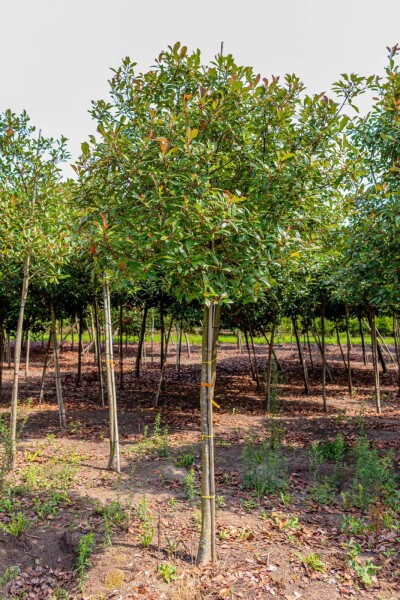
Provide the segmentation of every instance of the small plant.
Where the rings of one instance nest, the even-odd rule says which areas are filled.
[[[367,558],[363,564],[359,559],[359,554],[363,551],[360,545],[356,543],[352,538],[347,546],[349,561],[349,566],[354,570],[356,574],[363,584],[367,586],[373,583],[372,577],[376,576],[377,571],[381,569],[382,567],[377,566],[372,563],[371,559]]]
[[[219,536],[221,541],[223,541],[229,538],[230,536],[230,531],[226,529],[221,529],[219,532]]]
[[[193,466],[195,458],[193,452],[190,452],[186,453],[181,453],[178,457],[175,463],[177,467],[184,467],[189,468]]]
[[[335,490],[332,484],[332,482],[325,478],[324,482],[311,487],[309,491],[313,500],[319,505],[324,506],[328,506],[335,502]]]
[[[168,584],[170,583],[177,578],[177,571],[175,566],[169,563],[163,563],[165,564],[160,564],[158,567],[158,571],[161,576],[166,583]]]
[[[26,518],[22,512],[18,512],[17,514],[13,513],[11,516],[11,520],[6,524],[0,522],[0,527],[5,533],[10,535],[14,537],[20,537],[28,531],[31,526],[32,521]]]
[[[218,495],[217,495],[215,499],[215,502],[216,510],[220,510],[222,507],[226,506],[224,500],[225,500],[224,496]]]
[[[19,566],[15,565],[16,566],[11,566],[6,569],[0,577],[0,589],[5,587],[8,583],[14,580],[19,576],[20,570]]]
[[[140,499],[136,508],[136,516],[143,522],[147,521],[151,513],[148,504],[146,496],[146,494],[143,494]]]
[[[298,556],[306,568],[307,570],[311,571],[325,573],[325,564],[320,559],[320,555],[316,553],[311,553],[307,556],[303,556],[298,552],[296,552],[296,556]]]
[[[267,493],[275,492],[286,487],[287,483],[287,475],[281,449],[282,431],[271,425],[271,436],[260,446],[256,445],[254,436],[252,434],[244,447],[242,455],[244,467],[243,480],[243,488],[249,490],[253,490],[258,497],[262,497]]]
[[[352,535],[361,535],[365,532],[366,528],[364,522],[357,518],[352,515],[343,515],[343,518],[341,526],[341,530]]]
[[[228,473],[223,473],[222,476],[222,482],[227,486],[231,485],[232,481],[232,478],[230,474]]]
[[[87,576],[87,572],[91,565],[91,563],[89,559],[94,550],[95,544],[94,534],[91,532],[86,534],[81,537],[78,545],[76,562],[75,569],[79,579],[80,584],[81,588]]]
[[[256,499],[252,498],[253,499],[243,500],[241,502],[242,507],[246,512],[250,512],[255,509],[259,507],[259,503]]]
[[[153,430],[153,437],[157,439],[161,439],[162,430],[161,429],[161,414],[159,413],[158,412],[155,418]]]
[[[171,453],[169,446],[169,433],[168,426],[164,426],[161,439],[160,442],[160,446],[158,450],[158,456],[166,458],[170,457]]]
[[[292,497],[290,493],[281,491],[280,494],[280,496],[281,500],[285,507],[289,506],[290,505],[292,501]]]
[[[173,509],[175,509],[177,504],[177,502],[175,498],[171,497],[168,501],[168,506]]]
[[[142,531],[139,535],[139,539],[141,544],[143,548],[148,548],[151,544],[155,533],[154,522],[153,518],[151,518],[142,524]]]
[[[173,538],[166,536],[167,548],[167,552],[170,556],[175,555],[179,546],[179,545],[183,543],[182,540],[176,540]]]
[[[254,535],[246,526],[242,528],[238,528],[237,533],[237,535],[238,539],[245,540],[249,540],[254,538]]]
[[[186,499],[192,501],[196,497],[197,493],[195,489],[195,472],[193,468],[192,468],[185,477],[184,477],[182,482],[183,486],[184,494]]]

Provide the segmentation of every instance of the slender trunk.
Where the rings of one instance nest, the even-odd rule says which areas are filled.
[[[3,372],[3,368],[5,349],[5,340],[4,327],[2,322],[0,325],[0,402],[2,398],[2,390]]]
[[[151,333],[151,361],[153,364],[154,360],[154,335],[155,331],[154,318],[154,307],[152,310]]]
[[[252,377],[253,381],[256,381],[255,369],[254,368],[251,354],[250,349],[247,332],[245,328],[244,330],[244,334],[246,347],[249,359]]]
[[[266,378],[266,408],[267,412],[271,412],[271,402],[272,398],[271,389],[272,369],[273,361],[273,347],[275,330],[277,318],[276,313],[273,318],[270,338],[268,346],[268,358]]]
[[[11,401],[10,428],[10,448],[8,460],[11,468],[15,468],[16,458],[17,418],[18,402],[19,372],[20,368],[21,348],[23,325],[25,308],[27,300],[29,283],[30,253],[28,252],[24,264],[22,290],[19,314],[14,349],[14,368]]]
[[[361,339],[362,347],[363,361],[364,365],[367,365],[367,358],[365,344],[364,334],[361,317],[362,316],[358,315],[358,319],[360,335]]]
[[[380,390],[380,382],[378,360],[378,348],[376,332],[375,321],[375,310],[371,307],[369,317],[369,321],[371,333],[371,341],[373,364],[374,382],[375,394],[376,408],[379,415],[381,413]]]
[[[321,356],[321,360],[323,361],[325,365],[326,373],[328,376],[331,383],[333,383],[333,379],[328,365],[326,359],[322,359],[322,346],[317,326],[316,322],[314,321],[313,329],[315,340]]]
[[[61,318],[59,324],[59,338],[60,342],[59,343],[59,351],[60,353],[63,348],[63,341],[64,343],[63,334],[63,318]]]
[[[98,346],[96,336],[96,329],[95,324],[92,307],[90,305],[89,309],[90,319],[90,327],[92,334],[94,353],[94,363],[97,364]]]
[[[346,305],[345,312],[346,331],[347,347],[347,364],[348,382],[348,386],[349,394],[352,395],[353,393],[352,379],[351,362],[351,342],[349,328],[349,310]]]
[[[119,314],[119,377],[119,386],[122,391],[124,387],[123,376],[123,307],[121,302],[120,307]]]
[[[256,380],[256,390],[259,391],[260,389],[260,382],[258,370],[258,366],[256,353],[255,349],[254,340],[253,330],[250,321],[248,323],[249,328],[249,332],[252,349],[252,351],[254,359],[254,369]]]
[[[99,401],[102,407],[105,405],[105,385],[103,373],[102,358],[101,342],[100,335],[100,325],[98,305],[97,298],[94,298],[94,310],[95,332],[95,337],[97,349],[97,362],[99,381]]]
[[[53,327],[51,324],[46,351],[45,358],[43,366],[41,382],[39,397],[39,404],[41,404],[44,398],[45,379],[50,360],[50,355],[51,345],[53,337]]]
[[[161,293],[160,308],[160,334],[161,338],[160,343],[160,365],[161,369],[164,363],[164,341],[165,331],[164,314],[164,310],[163,297]]]
[[[397,314],[393,314],[393,332],[394,336],[395,352],[397,361],[398,377],[398,386],[400,389],[400,349],[399,330],[398,321],[396,315]]]
[[[140,368],[144,342],[146,330],[146,325],[148,309],[148,303],[146,302],[143,309],[141,327],[136,359],[135,372],[136,377],[139,378],[140,376]]]
[[[337,319],[335,319],[335,327],[337,342],[339,346],[342,358],[346,371],[347,373],[347,364],[343,350],[340,339],[340,335],[338,323]]]
[[[157,407],[161,393],[164,388],[165,374],[166,366],[167,362],[168,348],[173,321],[173,317],[171,317],[170,323],[168,328],[167,335],[165,342],[164,353],[163,352],[164,361],[161,367],[161,371],[160,376],[158,388],[154,400],[154,407]]]
[[[70,350],[73,351],[74,349],[75,340],[74,339],[74,326],[73,326],[70,331],[71,331],[71,343]]]
[[[276,349],[272,348],[272,351],[275,363],[278,369],[281,373],[285,373],[284,372],[283,368],[279,360],[275,350]],[[260,328],[264,337],[266,341],[267,345],[269,345],[269,340],[268,336],[264,327],[260,326]]]
[[[327,411],[327,406],[326,383],[326,362],[325,353],[326,349],[325,338],[325,306],[323,302],[321,305],[321,346],[322,368],[322,387],[323,405],[323,409],[326,414]]]
[[[202,347],[202,357],[200,395],[201,427],[202,453],[201,505],[202,522],[200,539],[196,561],[196,565],[205,565],[211,560],[215,563],[216,559],[215,536],[215,489],[214,466],[213,419],[214,392],[216,373],[214,364],[216,360],[216,344],[218,337],[218,331],[220,310],[219,306],[205,306],[203,314]]]
[[[187,332],[185,330],[185,338],[187,350],[188,359],[192,358],[191,357],[191,351],[189,339]]]
[[[76,385],[80,385],[81,381],[82,363],[83,348],[82,344],[83,324],[83,315],[82,310],[79,314],[79,321],[78,344],[78,361],[77,374]]]
[[[30,355],[30,331],[28,328],[26,336],[26,345],[25,364],[25,378],[28,378],[29,376]]]
[[[182,324],[181,320],[177,326],[177,335],[179,339],[177,348],[176,365],[176,369],[179,377],[180,374],[181,364],[181,356],[182,340],[183,330],[182,325]]]
[[[243,346],[242,335],[240,328],[237,328],[237,347],[239,351],[239,353],[242,353]]]
[[[382,348],[379,342],[377,340],[377,349],[379,362],[381,363],[382,369],[383,374],[386,374],[388,370],[387,367],[385,360],[383,355]]]
[[[55,369],[55,375],[56,391],[58,404],[60,427],[62,428],[66,428],[66,417],[62,393],[62,388],[60,367],[59,354],[59,346],[57,336],[57,327],[55,316],[53,303],[51,301],[51,318],[53,333],[53,349]]]
[[[302,366],[304,383],[305,387],[305,392],[308,396],[310,393],[310,389],[309,385],[307,365],[302,351],[300,339],[297,326],[296,319],[295,317],[292,317],[292,325],[295,337],[299,355],[301,366]]]
[[[306,333],[307,339],[307,343],[310,360],[310,362],[312,370],[314,370],[314,366],[313,362],[312,353],[311,347],[309,334],[309,330],[307,328]]]
[[[120,473],[119,433],[118,430],[117,404],[116,395],[115,376],[113,350],[113,341],[111,315],[111,311],[110,292],[108,280],[106,275],[104,275],[103,284],[104,306],[105,330],[105,343],[106,365],[109,414],[110,444],[110,450],[108,468],[112,469],[115,461],[115,470]]]

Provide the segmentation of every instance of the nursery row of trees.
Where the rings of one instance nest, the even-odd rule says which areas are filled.
[[[145,316],[150,308],[156,306],[162,340],[161,369],[165,368],[166,347],[174,321],[193,323],[202,312],[202,359],[200,393],[202,456],[202,529],[197,561],[215,560],[215,510],[213,412],[218,333],[221,320],[242,329],[250,338],[263,330],[269,337],[269,368],[266,388],[270,386],[276,325],[282,315],[290,316],[297,340],[299,315],[307,325],[317,313],[320,318],[323,406],[326,411],[325,322],[360,318],[371,331],[376,405],[380,412],[378,339],[375,323],[377,313],[393,317],[396,357],[399,364],[399,335],[400,205],[398,196],[400,167],[399,140],[400,98],[399,47],[390,48],[385,77],[345,75],[334,86],[335,100],[324,94],[309,95],[296,75],[263,79],[250,68],[237,65],[231,55],[218,57],[209,65],[202,64],[200,51],[190,53],[178,43],[161,54],[149,72],[139,73],[128,57],[112,74],[108,100],[92,102],[91,115],[97,123],[97,133],[82,144],[82,155],[75,165],[76,180],[61,181],[60,162],[68,159],[65,140],[46,139],[30,122],[28,115],[6,111],[0,115],[0,189],[2,205],[0,235],[0,346],[3,359],[7,332],[15,330],[14,369],[11,403],[11,465],[15,464],[19,372],[26,306],[30,319],[25,331],[50,318],[61,426],[66,425],[58,357],[57,319],[72,318],[81,323],[88,314],[93,324],[93,340],[98,340],[100,319],[104,324],[107,398],[110,416],[110,468],[119,469],[117,409],[111,304],[139,306]],[[357,97],[373,92],[373,106],[365,117],[358,114]],[[350,354],[347,361],[351,391]]]

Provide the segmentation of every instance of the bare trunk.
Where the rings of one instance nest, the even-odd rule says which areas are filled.
[[[248,324],[249,328],[249,332],[252,349],[252,351],[254,359],[254,369],[256,380],[256,390],[259,391],[260,389],[260,381],[259,377],[258,368],[257,357],[255,349],[254,339],[252,327],[250,321]]]
[[[358,315],[358,319],[360,335],[361,339],[362,347],[363,361],[364,365],[367,365],[367,358],[365,344],[364,333],[363,329],[362,322],[360,315]]]
[[[147,316],[148,310],[148,305],[146,301],[143,309],[141,327],[139,339],[136,359],[135,370],[135,374],[138,379],[140,376],[140,368],[142,356],[144,340],[145,339],[146,327]]]
[[[323,408],[324,412],[327,412],[327,406],[326,383],[326,365],[325,352],[326,348],[325,339],[325,306],[323,302],[321,305],[321,346],[322,368],[322,386],[323,404]]]
[[[82,363],[83,348],[82,344],[83,324],[83,314],[81,311],[79,314],[79,321],[78,344],[78,359],[77,376],[76,385],[80,385],[81,381]]]
[[[205,565],[211,560],[214,564],[216,560],[215,533],[215,488],[214,465],[213,420],[214,388],[215,388],[216,372],[215,368],[220,310],[220,306],[209,306],[205,305],[203,315],[202,352],[200,395],[201,427],[202,453],[201,505],[202,522],[199,546],[196,561],[196,565]]]
[[[255,368],[254,370],[253,362],[250,350],[249,342],[247,332],[245,328],[244,330],[244,334],[246,347],[249,359],[251,372],[253,381],[256,381]]]
[[[161,367],[160,379],[157,391],[155,397],[153,406],[157,408],[161,392],[164,388],[165,374],[166,364],[167,362],[168,348],[173,321],[173,317],[171,316],[170,324],[168,328],[167,337],[165,341],[165,345],[163,355],[164,361]]]
[[[340,339],[340,335],[338,323],[336,318],[335,320],[335,327],[337,342],[339,346],[342,358],[346,371],[347,373],[347,364],[343,350]]]
[[[346,305],[345,311],[346,327],[347,349],[347,362],[348,382],[348,386],[349,394],[352,395],[353,393],[352,379],[351,362],[351,342],[349,328],[349,311]]]
[[[292,316],[292,325],[295,336],[297,346],[301,365],[302,366],[304,383],[305,387],[305,392],[308,396],[310,393],[310,389],[309,385],[307,365],[304,357],[299,336],[297,327],[296,318]]]
[[[59,356],[60,354],[59,349],[59,345],[57,335],[57,325],[54,310],[53,303],[51,303],[51,320],[53,332],[53,350],[55,369],[55,375],[56,391],[58,406],[60,426],[62,428],[66,428],[66,417],[63,399]]]
[[[267,412],[271,412],[271,402],[272,398],[271,389],[272,369],[273,361],[273,347],[275,330],[277,318],[277,315],[275,314],[273,319],[270,338],[268,348],[268,358],[266,378],[266,408]]]
[[[99,381],[99,399],[101,406],[105,406],[105,386],[103,373],[102,358],[101,344],[100,335],[100,326],[98,304],[96,297],[94,300],[94,309],[95,331],[95,338],[97,349],[97,362]]]
[[[189,339],[187,332],[185,330],[185,338],[187,350],[188,359],[192,358],[191,357],[191,351]]]
[[[25,259],[23,277],[21,299],[14,350],[14,367],[12,391],[11,402],[10,427],[10,446],[9,463],[11,468],[15,468],[16,458],[17,424],[18,398],[19,376],[21,352],[22,335],[24,318],[24,313],[27,300],[29,283],[30,254],[28,253]]]
[[[30,330],[28,329],[26,336],[26,345],[25,364],[25,378],[28,378],[29,376],[30,355]]]
[[[41,382],[39,397],[39,404],[41,404],[44,398],[44,393],[45,379],[47,371],[50,361],[50,354],[51,346],[53,335],[53,327],[51,326],[49,334],[44,363],[43,366]]]
[[[110,450],[108,468],[112,469],[115,463],[115,470],[120,473],[119,433],[118,428],[117,407],[114,364],[113,349],[113,342],[111,316],[111,311],[110,292],[108,280],[106,275],[104,275],[103,284],[104,306],[105,330],[105,348],[106,362],[107,384],[108,395],[109,415],[110,443]]]
[[[0,402],[2,398],[2,389],[3,371],[3,367],[5,351],[5,334],[3,324],[2,322],[0,325]]]
[[[380,382],[378,360],[378,348],[375,323],[375,310],[371,308],[369,317],[371,334],[371,338],[372,354],[373,362],[374,382],[375,394],[376,408],[379,415],[381,413],[380,390]]]
[[[316,322],[314,320],[313,330],[315,338],[315,340],[321,356],[321,359],[325,365],[326,373],[328,376],[331,383],[333,383],[333,379],[325,356],[325,359],[322,359],[322,346]]]
[[[123,376],[123,307],[121,303],[119,309],[119,374],[120,378],[119,385],[122,391],[124,387]]]
[[[312,371],[314,370],[314,365],[312,355],[310,340],[309,334],[309,330],[308,329],[306,330],[307,344],[309,354],[311,367]]]

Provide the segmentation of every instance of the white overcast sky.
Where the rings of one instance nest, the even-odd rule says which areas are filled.
[[[143,69],[147,69],[161,50],[179,40],[191,49],[200,48],[206,61],[219,52],[220,44],[224,40],[224,53],[232,53],[239,62],[251,65],[264,76],[295,72],[306,84],[310,92],[328,91],[341,72],[383,73],[387,54],[386,48],[400,41],[400,0],[244,0],[139,0],[0,0],[0,111],[10,108],[17,113],[26,108],[36,126],[41,127],[45,136],[67,136],[73,160],[78,157],[81,142],[95,130],[88,111],[92,99],[106,98],[111,68],[118,66],[122,58],[128,55]]]

